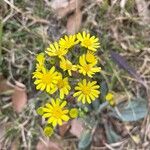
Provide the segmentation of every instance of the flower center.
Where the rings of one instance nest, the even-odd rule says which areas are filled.
[[[90,39],[84,39],[82,43],[84,44],[82,45],[85,45],[87,47],[91,46],[91,44],[92,44]]]
[[[70,63],[66,63],[66,69],[71,70],[72,68],[72,64]]]
[[[89,95],[91,93],[91,89],[90,88],[86,86],[87,87],[83,87],[82,90],[83,94],[85,95]]]
[[[54,107],[56,108],[53,108],[53,111],[52,116],[55,118],[60,119],[63,114],[62,109],[58,107]]]
[[[44,74],[43,73],[42,82],[45,84],[50,84],[52,80],[52,78],[50,74],[48,73]]]
[[[84,67],[85,72],[88,72],[91,68],[89,64],[86,64]]]
[[[64,87],[64,83],[63,80],[59,80],[57,84],[58,88],[60,89]]]

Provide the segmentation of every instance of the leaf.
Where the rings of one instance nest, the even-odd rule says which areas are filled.
[[[150,14],[149,16],[150,12],[148,8],[148,2],[147,2],[144,0],[135,0],[135,1],[140,18],[141,16],[141,21],[139,23],[143,25],[147,25],[150,24]]]
[[[70,34],[74,34],[79,31],[79,30],[81,26],[82,18],[82,14],[80,10],[78,9],[77,9],[74,14],[69,17],[67,21],[67,33]]]
[[[92,135],[90,130],[85,130],[82,135],[79,142],[78,146],[79,150],[90,150],[92,139]]]
[[[100,95],[100,99],[104,99],[106,95],[108,92],[108,87],[106,82],[104,81],[103,80],[100,84],[100,93],[101,91]]]
[[[144,84],[144,82],[141,78],[139,74],[135,71],[135,69],[130,66],[129,65],[125,59],[124,57],[123,57],[119,54],[115,52],[111,51],[111,57],[114,62],[118,64],[120,68],[122,68],[127,71],[128,71],[129,75],[130,74],[135,78],[141,83]]]
[[[130,101],[126,107],[124,106],[118,105],[118,111],[120,112],[114,111],[111,115],[123,121],[128,122],[137,121],[145,117],[148,113],[148,107],[147,102],[146,100],[139,97],[137,98],[136,98]]]
[[[23,109],[25,106],[27,102],[27,97],[26,88],[24,84],[17,82],[16,81],[16,86],[15,86],[13,95],[12,96],[12,105],[14,110],[18,113],[20,113]]]
[[[5,94],[10,92],[11,91],[12,93],[13,89],[13,86],[9,83],[7,79],[5,79],[1,74],[0,76],[0,94]]]
[[[59,126],[59,134],[63,137],[68,130],[69,130],[70,126],[70,122],[67,122],[63,123],[63,125]]]
[[[71,133],[77,137],[80,138],[83,130],[83,126],[81,122],[80,123],[79,119],[73,119],[71,122],[71,126],[70,133]]]
[[[60,0],[62,1],[58,0],[53,0],[51,3],[51,7],[55,10],[56,14],[61,18],[66,16],[68,13],[72,12],[76,9],[80,9],[80,8],[82,5],[82,0],[68,0],[70,1],[66,0]]]
[[[106,123],[105,126],[105,130],[108,142],[109,143],[113,143],[118,142],[121,138],[112,128],[111,126]]]

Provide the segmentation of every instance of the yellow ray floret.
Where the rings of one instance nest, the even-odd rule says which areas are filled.
[[[59,42],[60,47],[64,49],[68,49],[72,47],[78,43],[78,41],[76,39],[76,35],[72,35],[66,36],[65,34],[64,38],[61,38]]]
[[[36,64],[36,70],[38,71],[42,70],[43,67],[45,63],[45,58],[44,53],[41,53],[37,55],[36,58],[37,63]]]
[[[68,60],[64,58],[61,58],[60,64],[60,68],[64,71],[68,71],[68,74],[71,76],[72,75],[72,71],[76,71],[77,70],[76,65],[74,65]]]
[[[60,58],[65,55],[66,55],[67,51],[66,49],[60,47],[58,43],[59,42],[54,42],[54,43],[49,45],[49,48],[47,48],[46,52],[48,55],[53,57],[54,56],[58,56]]]
[[[71,88],[69,84],[67,76],[66,78],[63,78],[61,74],[59,74],[59,78],[56,86],[57,86],[58,89],[60,94],[60,98],[63,99],[64,97],[64,95],[68,95]]]
[[[86,59],[87,59],[85,54],[83,54],[83,55],[79,57],[79,65],[77,66],[79,70],[79,73],[83,74],[84,76],[87,75],[90,77],[92,77],[96,72],[100,72],[101,71],[101,67],[99,67],[95,66],[95,63],[88,63]]]
[[[47,120],[48,124],[52,124],[53,128],[54,127],[58,124],[59,125],[63,125],[61,124],[65,121],[68,121],[70,119],[68,114],[69,112],[69,110],[65,108],[65,107],[67,103],[68,102],[64,101],[63,102],[59,99],[53,100],[55,99],[51,99],[51,103],[46,103],[45,107],[40,107],[41,110],[42,108],[43,113],[42,111],[42,115],[43,117],[49,119]]]
[[[55,67],[54,66],[49,70],[47,70],[44,66],[41,71],[35,71],[33,74],[33,78],[35,78],[35,80],[34,84],[36,85],[36,89],[39,90],[44,91],[42,90],[47,90],[45,91],[51,94],[53,93],[57,90],[56,86],[58,79],[58,72],[55,71]]]
[[[99,84],[98,86],[96,81],[91,81],[93,82],[89,81],[85,80],[87,79],[83,79],[82,81],[77,84],[79,85],[75,87],[75,90],[78,92],[75,92],[73,96],[76,97],[78,97],[77,100],[82,102],[83,104],[88,103],[89,103],[89,104],[97,98],[98,98],[98,97],[100,93],[99,88],[100,88]]]
[[[82,42],[81,43],[81,46],[85,47],[90,50],[92,51],[96,51],[100,46],[99,39],[94,36],[90,36],[90,34],[85,32],[84,30],[81,35],[81,33],[78,33],[77,36],[78,41]]]

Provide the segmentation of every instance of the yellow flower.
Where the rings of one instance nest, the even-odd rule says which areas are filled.
[[[84,30],[81,35],[81,33],[78,33],[77,36],[78,41],[82,42],[81,43],[81,46],[85,47],[92,51],[96,51],[98,47],[99,49],[100,46],[99,39],[94,36],[90,37],[90,34],[85,32]]]
[[[61,48],[57,42],[53,42],[55,43],[49,45],[49,49],[48,47],[46,53],[50,56],[58,56],[60,58],[66,54],[67,52],[67,50],[63,48]]]
[[[109,92],[106,96],[105,98],[107,102],[108,101],[111,106],[114,106],[115,104],[114,95],[113,94]]]
[[[64,70],[62,71],[68,71],[68,74],[71,76],[72,75],[71,71],[76,71],[77,69],[75,65],[74,65],[68,60],[64,58],[61,58],[60,64],[60,68]]]
[[[69,112],[70,117],[73,118],[77,118],[78,116],[78,112],[79,114],[78,109],[74,108],[72,108]]]
[[[50,137],[53,133],[53,129],[49,126],[46,126],[44,129],[44,133],[45,135]]]
[[[98,82],[94,81],[90,82],[89,80],[88,83],[86,79],[83,79],[82,81],[77,84],[79,85],[75,87],[75,90],[77,90],[77,92],[75,92],[73,96],[76,97],[78,97],[77,100],[82,102],[84,105],[87,101],[90,105],[91,101],[94,101],[97,97],[98,99],[98,97],[100,93],[99,88],[100,86],[96,84]]]
[[[51,94],[55,92],[57,90],[56,86],[58,78],[58,72],[55,71],[55,67],[54,66],[49,70],[47,70],[44,66],[41,71],[35,71],[33,74],[33,78],[37,78],[36,79],[34,83],[36,85],[36,89],[39,90],[43,91],[44,90],[45,90],[49,93]]]
[[[101,67],[96,67],[94,63],[92,64],[93,63],[88,63],[86,60],[86,56],[84,53],[83,55],[79,57],[79,64],[81,65],[78,65],[79,71],[79,73],[83,74],[84,76],[87,75],[90,77],[92,77],[96,72],[100,72],[101,71]]]
[[[65,34],[64,38],[61,38],[59,42],[61,48],[68,49],[77,44],[78,42],[76,40],[76,35],[72,35],[66,36]]]
[[[41,53],[37,55],[36,58],[36,59],[38,63],[36,65],[36,69],[37,71],[41,71],[45,63],[45,60],[44,53]]]
[[[60,99],[55,99],[57,100],[52,99],[51,102],[52,103],[46,103],[45,107],[43,107],[43,115],[42,115],[43,117],[49,119],[47,120],[48,124],[53,124],[51,125],[55,127],[58,123],[58,125],[62,125],[63,121],[68,121],[70,119],[68,115],[69,110],[63,107],[65,107],[67,103],[66,101],[61,102]]]
[[[96,65],[98,61],[98,59],[94,54],[93,52],[89,51],[88,51],[85,56],[86,57],[86,61],[89,63],[93,63],[91,64]]]
[[[62,78],[62,76],[60,73],[59,78],[57,84],[57,88],[59,89],[60,93],[60,98],[63,99],[64,97],[64,95],[68,95],[69,92],[71,88],[69,84],[67,76],[66,78]]]

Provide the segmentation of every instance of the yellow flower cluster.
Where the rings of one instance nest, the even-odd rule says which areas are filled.
[[[75,118],[78,117],[78,108],[67,108],[67,102],[64,100],[66,96],[70,94],[80,102],[84,104],[86,103],[90,103],[98,98],[100,93],[99,86],[97,82],[92,80],[93,76],[97,73],[101,71],[101,67],[97,66],[98,64],[98,58],[96,54],[97,49],[100,47],[99,38],[92,36],[84,31],[75,35],[65,36],[58,41],[50,44],[48,48],[44,52],[37,55],[36,60],[36,69],[33,73],[33,79],[35,79],[34,83],[37,90],[45,91],[49,94],[60,98],[52,99],[51,98],[50,103],[46,103],[44,107],[41,107],[36,111],[47,120],[47,125],[44,130],[45,135],[51,135],[53,131],[52,128],[58,125],[62,125],[63,121],[67,121],[71,118]]]

